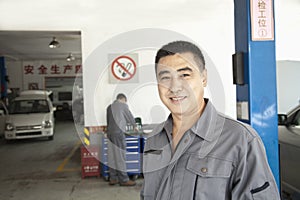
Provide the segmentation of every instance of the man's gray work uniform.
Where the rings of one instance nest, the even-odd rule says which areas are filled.
[[[224,116],[218,113],[210,102],[206,99],[207,104],[204,111],[199,119],[190,130],[186,132],[178,144],[173,154],[171,142],[172,136],[172,120],[171,115],[165,123],[160,125],[147,140],[144,150],[144,181],[143,188],[141,192],[141,199],[150,200],[234,200],[246,200],[257,199],[276,200],[280,199],[278,190],[273,176],[268,164],[264,147],[262,141],[258,135],[251,127]]]
[[[127,182],[129,179],[126,170],[126,139],[125,134],[127,122],[134,126],[135,124],[135,120],[126,103],[118,102],[120,101],[116,100],[107,108],[107,133],[109,139],[108,148],[108,160],[110,179],[113,180],[117,180],[121,182]]]

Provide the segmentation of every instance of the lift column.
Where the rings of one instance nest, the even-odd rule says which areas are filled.
[[[275,37],[274,20],[274,5],[273,0],[234,0],[235,39],[235,53],[233,56],[233,70],[234,82],[237,86],[237,119],[249,124],[258,132],[262,139],[265,146],[269,164],[276,180],[278,186],[280,186],[279,175],[278,137],[277,116],[277,102],[276,79]]]
[[[0,57],[0,86],[1,90],[0,95],[1,93],[0,98],[2,99],[6,97],[7,97],[7,89],[6,74],[5,62],[5,58],[4,57]]]

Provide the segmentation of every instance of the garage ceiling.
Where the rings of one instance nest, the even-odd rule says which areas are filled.
[[[0,56],[4,56],[6,60],[14,61],[31,60],[55,60],[66,59],[70,52],[77,59],[81,59],[81,31],[0,31]],[[59,42],[61,46],[59,48],[51,49],[48,45],[52,40],[54,36]]]

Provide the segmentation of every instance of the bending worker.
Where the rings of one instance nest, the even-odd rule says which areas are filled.
[[[108,155],[109,173],[110,179],[109,184],[112,185],[119,184],[122,186],[133,186],[136,184],[134,181],[130,180],[127,174],[126,163],[125,164],[126,158],[126,138],[125,136],[126,126],[128,123],[132,125],[136,131],[137,130],[135,120],[126,103],[127,102],[127,98],[123,93],[118,94],[116,100],[112,104],[107,107],[107,135],[109,139],[108,150]]]

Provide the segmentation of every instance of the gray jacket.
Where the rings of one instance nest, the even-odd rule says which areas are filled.
[[[118,100],[115,100],[112,104],[107,107],[107,131],[109,134],[118,133],[122,133],[126,132],[126,127],[127,123],[131,124],[131,125],[135,126],[135,120],[126,103],[119,102]]]
[[[178,144],[173,156],[170,145],[172,130],[172,121],[171,117],[163,124],[157,127],[152,136],[148,138],[144,150],[143,162],[144,182],[141,194],[141,199],[150,200],[192,200],[196,199],[207,200],[246,200],[257,199],[276,200],[280,199],[276,183],[273,176],[267,161],[265,150],[262,142],[257,133],[249,126],[228,118],[218,113],[209,101],[203,113],[195,125],[189,130],[185,134]]]

